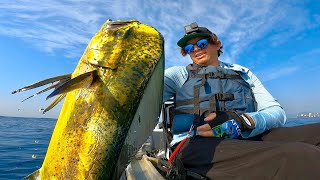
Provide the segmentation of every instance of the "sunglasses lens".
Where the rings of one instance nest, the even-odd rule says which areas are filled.
[[[184,47],[184,51],[188,54],[192,53],[194,49],[194,45],[193,44],[189,44]]]
[[[196,42],[196,45],[201,49],[205,48],[208,44],[209,43],[207,39],[200,39],[200,40]],[[188,54],[191,54],[194,50],[194,46],[193,44],[189,44],[184,47],[184,51]]]
[[[208,44],[208,40],[206,39],[202,39],[198,41],[196,42],[198,43],[196,43],[199,48],[201,49],[205,48]]]

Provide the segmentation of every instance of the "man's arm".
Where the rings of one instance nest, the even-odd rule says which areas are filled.
[[[164,89],[163,100],[164,102],[168,100],[174,96],[177,90],[178,89],[184,84],[187,79],[188,75],[186,68],[187,67],[181,66],[175,66],[165,70],[164,79]]]
[[[274,128],[281,127],[285,124],[286,120],[286,115],[280,104],[277,101],[265,88],[262,84],[260,80],[250,71],[249,70],[246,74],[242,74],[243,78],[249,83],[252,89],[255,98],[257,103],[257,112],[253,112],[245,113],[248,115],[252,118],[255,124],[255,129],[248,131],[242,132],[241,135],[243,138],[247,138],[255,136],[264,132],[267,130]]]

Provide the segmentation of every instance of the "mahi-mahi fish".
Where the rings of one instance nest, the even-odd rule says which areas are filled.
[[[55,89],[47,98],[57,96],[44,112],[48,111],[60,101],[65,99],[57,121],[41,168],[28,176],[27,179],[118,179],[123,171],[139,148],[151,133],[156,124],[160,113],[162,100],[164,61],[164,41],[162,35],[154,28],[135,20],[123,21],[117,21],[107,20],[90,41],[73,73],[44,80],[14,91],[13,93],[24,91],[47,84],[52,84],[34,95],[42,93],[50,89]]]

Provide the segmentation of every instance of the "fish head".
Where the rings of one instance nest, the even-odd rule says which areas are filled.
[[[120,62],[119,62],[125,54],[124,51],[128,48],[127,43],[128,39],[132,38],[134,35],[134,31],[131,31],[140,23],[136,20],[122,21],[113,21],[107,20],[101,28],[92,39],[90,43],[88,44],[87,53],[85,53],[87,62],[93,65],[96,65],[100,67],[112,69],[116,69]]]
[[[130,104],[128,101],[132,102],[132,94],[136,94],[140,89],[146,83],[164,54],[163,49],[164,42],[161,34],[154,28],[148,25],[141,23],[136,20],[130,20],[126,21],[106,21],[99,30],[93,37],[89,43],[76,69],[72,76],[75,77],[90,71],[96,71],[99,78],[107,88],[113,95],[117,102],[121,104]],[[124,89],[128,90],[127,93],[123,93]]]

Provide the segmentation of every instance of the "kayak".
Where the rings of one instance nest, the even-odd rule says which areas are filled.
[[[147,142],[143,144],[141,148],[134,158],[132,158],[131,163],[127,167],[123,173],[122,172],[121,180],[149,179],[162,180],[166,177],[158,171],[157,165],[159,164],[159,159],[164,158],[169,159],[164,153],[166,148],[163,130],[165,129],[159,128],[159,124],[153,131],[152,135],[148,138]],[[309,121],[292,118],[286,123],[285,127],[299,126],[304,125],[316,123],[320,123],[320,119],[310,119]],[[158,152],[157,155],[151,157],[148,152]],[[169,104],[169,106],[173,102],[165,102]]]
[[[165,179],[161,173],[159,172],[157,168],[156,168],[160,158],[164,158],[165,154],[162,152],[165,152],[165,141],[163,138],[163,129],[160,129],[158,125],[154,130],[151,136],[149,136],[148,140],[145,142],[137,153],[132,159],[130,163],[121,175],[120,180],[155,180],[163,180]],[[150,152],[156,152],[160,152],[154,157],[149,156]]]

